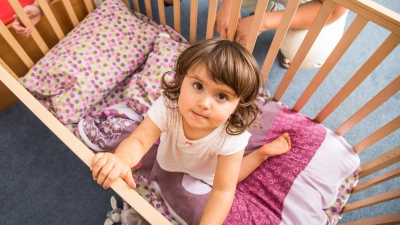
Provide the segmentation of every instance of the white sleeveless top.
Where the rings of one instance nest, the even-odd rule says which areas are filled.
[[[182,124],[182,115],[177,107],[177,103],[169,100],[161,96],[152,106],[148,111],[147,115],[159,128],[162,132],[161,137],[161,142],[158,149],[157,156],[158,162],[162,169],[172,172],[183,172],[203,181],[212,187],[219,155],[230,155],[239,152],[247,146],[251,134],[246,131],[239,135],[228,135],[225,129],[225,124],[215,128],[209,135],[197,140],[190,140],[185,137]],[[167,107],[164,101],[171,106],[172,108]]]

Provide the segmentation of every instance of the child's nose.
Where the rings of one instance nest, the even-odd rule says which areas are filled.
[[[207,96],[203,96],[203,97],[199,99],[198,104],[198,106],[205,109],[209,109],[210,107],[211,102],[211,98]]]

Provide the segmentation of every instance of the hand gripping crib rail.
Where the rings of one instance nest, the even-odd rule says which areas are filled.
[[[76,0],[54,0],[48,5],[45,0],[37,0],[48,21],[33,26],[17,0],[8,0],[23,24],[33,27],[32,39],[24,39],[14,34],[9,25],[0,24],[0,45],[2,50],[0,56],[0,79],[10,92],[0,83],[0,107],[4,108],[16,101],[14,95],[20,100],[74,152],[86,165],[90,165],[93,153],[54,117],[26,90],[18,83],[18,79],[22,76],[53,46],[60,40],[89,13],[95,9],[93,2],[89,0],[80,1]],[[311,27],[273,96],[275,100],[279,101],[287,90],[299,69],[304,59],[334,8],[338,4],[343,6],[357,15],[331,54],[309,83],[307,87],[294,104],[293,109],[300,112],[337,64],[369,21],[391,32],[387,38],[332,98],[313,119],[320,123],[324,122],[350,95],[384,60],[398,45],[400,41],[400,15],[374,2],[366,0],[325,0]],[[400,79],[398,75],[395,79],[390,82],[364,105],[334,131],[341,136],[346,133],[398,92],[400,88]],[[298,7],[300,1],[292,0],[287,4],[281,21],[262,66],[262,79],[266,80],[286,33]],[[120,179],[111,187],[144,217],[152,224],[169,224],[169,222],[149,205],[134,191],[130,188]],[[400,149],[398,145],[392,149],[385,149],[381,155],[370,161],[362,163],[361,168],[360,178],[368,176],[400,161]],[[400,126],[400,118],[398,114],[393,120],[381,127],[353,146],[355,152],[360,153],[387,136],[395,132]],[[345,206],[344,213],[399,198],[400,194],[400,188],[363,199]],[[251,28],[251,34],[246,45],[248,51],[253,52],[261,22],[268,0],[259,0],[257,6]],[[360,184],[354,188],[352,193],[359,192],[400,176],[400,167],[372,178]],[[345,224],[395,224],[400,223],[400,212],[350,222]],[[190,0],[190,29],[189,40],[191,44],[196,43],[198,12],[198,0]],[[206,39],[214,36],[214,26],[217,8],[217,0],[209,0]],[[230,22],[227,33],[227,38],[233,40],[240,10],[241,1],[235,1],[231,9]],[[176,31],[181,32],[180,4],[178,0],[174,0],[173,13],[173,27]],[[166,18],[163,0],[158,0],[159,17],[160,23],[166,24]],[[145,14],[152,20],[152,4],[150,0],[144,0]],[[139,0],[133,0],[134,11],[140,11]],[[124,0],[125,4],[129,5],[128,1]]]

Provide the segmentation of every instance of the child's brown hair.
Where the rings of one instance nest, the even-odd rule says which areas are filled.
[[[252,122],[256,120],[260,111],[257,105],[256,99],[260,85],[260,70],[258,65],[253,56],[242,46],[235,42],[219,38],[212,38],[200,42],[188,48],[180,54],[175,64],[175,76],[172,82],[165,81],[165,73],[162,79],[162,83],[164,91],[164,95],[169,99],[174,101],[178,100],[181,86],[184,79],[188,72],[199,65],[204,65],[207,69],[209,78],[213,81],[220,84],[224,84],[232,88],[240,100],[235,112],[231,115],[227,122],[226,130],[228,134],[235,135],[241,134],[249,127]]]

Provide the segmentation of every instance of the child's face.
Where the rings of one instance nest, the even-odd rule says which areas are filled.
[[[217,84],[208,77],[206,68],[199,64],[195,69],[190,70],[184,79],[181,87],[178,102],[179,109],[183,116],[185,129],[194,129],[200,132],[210,132],[217,127],[225,123],[229,117],[235,110],[240,100],[233,89],[224,84]]]

